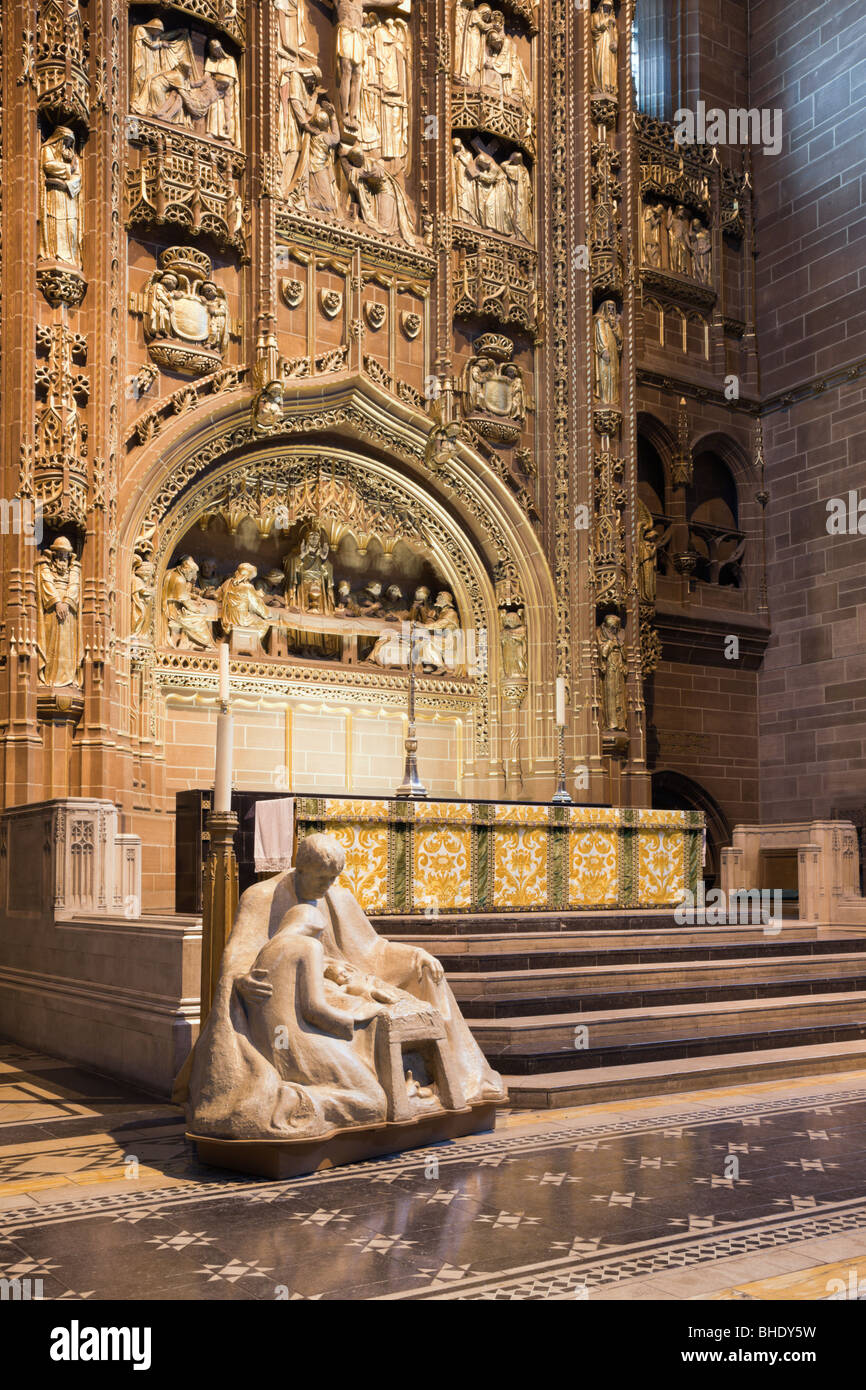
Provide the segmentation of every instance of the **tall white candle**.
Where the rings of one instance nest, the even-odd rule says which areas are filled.
[[[227,712],[220,712],[217,717],[216,746],[213,808],[214,812],[223,813],[230,811],[231,807],[233,738],[233,716]]]
[[[226,705],[229,700],[229,650],[227,642],[221,642],[219,646],[219,700],[221,705]]]
[[[556,677],[556,724],[563,727],[566,723],[566,681],[564,677]]]

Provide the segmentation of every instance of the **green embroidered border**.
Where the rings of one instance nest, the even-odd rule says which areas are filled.
[[[620,826],[618,836],[618,907],[629,908],[637,905],[639,894],[639,872],[637,814],[633,808],[624,808],[621,812]]]
[[[566,805],[555,804],[550,806],[547,841],[547,907],[551,910],[565,910],[568,899],[568,860],[569,813]]]

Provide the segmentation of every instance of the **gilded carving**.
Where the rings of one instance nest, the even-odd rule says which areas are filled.
[[[202,608],[202,602],[194,589],[200,566],[188,555],[182,558],[176,567],[167,572],[163,586],[163,612],[168,643],[172,646],[204,649],[213,646],[212,622]]]
[[[131,307],[143,317],[145,338],[151,359],[159,365],[189,376],[199,376],[211,372],[220,365],[227,348],[231,325],[225,291],[211,279],[211,261],[205,254],[193,248],[174,246],[160,253],[160,268],[151,274],[142,296],[133,298]]]
[[[60,535],[40,557],[36,565],[38,677],[40,684],[53,687],[79,686],[82,655],[80,626],[81,566],[72,545],[66,537]]]
[[[605,300],[593,317],[594,396],[596,400],[605,405],[618,405],[620,398],[621,361],[623,342],[621,317],[613,300]]]
[[[591,24],[593,55],[592,65],[594,89],[598,92],[615,96],[618,90],[618,26],[612,0],[602,0],[601,4],[593,11]]]
[[[522,370],[509,360],[514,347],[508,338],[493,334],[483,334],[474,343],[474,354],[466,364],[461,385],[464,417],[483,437],[495,443],[516,443],[526,418],[527,400]]]
[[[81,268],[81,225],[80,200],[82,181],[80,160],[76,151],[74,133],[68,127],[60,126],[43,143],[40,158],[39,253],[41,259],[63,262],[67,266]]]
[[[239,80],[236,60],[217,39],[211,38],[204,43],[200,68],[191,31],[183,29],[166,30],[161,19],[154,17],[132,28],[130,106],[135,114],[182,127],[239,146],[241,141]]]
[[[454,213],[458,219],[507,236],[514,236],[526,242],[533,241],[533,201],[531,176],[520,151],[514,151],[499,163],[484,147],[477,137],[473,142],[478,152],[473,158],[462,140],[455,138],[452,143]]]
[[[627,656],[619,617],[615,614],[608,614],[598,629],[596,639],[599,670],[602,684],[602,710],[605,730],[624,732],[627,728],[627,705],[626,692],[627,670],[626,664]]]

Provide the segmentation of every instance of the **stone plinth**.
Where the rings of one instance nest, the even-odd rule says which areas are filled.
[[[770,886],[764,884],[766,856],[788,851],[796,852],[798,864],[798,916],[801,921],[823,926],[861,928],[866,925],[866,900],[859,895],[859,856],[856,830],[850,822],[839,820],[817,820],[809,822],[784,823],[735,827],[732,846],[722,851],[722,889],[727,893]]]

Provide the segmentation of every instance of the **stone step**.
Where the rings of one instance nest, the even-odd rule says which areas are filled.
[[[449,974],[564,968],[586,968],[653,965],[668,962],[738,960],[794,956],[800,957],[827,956],[843,951],[847,954],[866,951],[866,936],[824,933],[819,936],[814,928],[800,928],[795,935],[786,929],[776,937],[751,928],[727,929],[723,934],[709,931],[704,937],[691,933],[678,940],[673,934],[607,933],[584,940],[580,934],[569,933],[559,937],[542,936],[538,938],[472,937],[460,942],[433,936],[406,937],[401,940],[423,947],[441,960]]]
[[[662,1095],[716,1088],[729,1088],[766,1081],[866,1069],[866,1041],[848,1040],[817,1045],[774,1047],[746,1052],[725,1052],[714,1055],[583,1069],[574,1069],[528,1075],[503,1075],[509,1091],[509,1105],[518,1108],[547,1108],[589,1105],[650,1095]]]
[[[635,1008],[781,996],[866,990],[866,957],[862,954],[840,954],[762,959],[733,959],[712,963],[679,960],[648,967],[624,965],[609,967],[542,969],[455,974],[449,982],[466,1018]]]
[[[755,1000],[718,1001],[712,1004],[683,1004],[633,1009],[591,1010],[561,1014],[469,1019],[471,1030],[491,1064],[499,1071],[517,1074],[598,1067],[772,1047],[817,1045],[866,1037],[866,991],[850,991]]]
[[[604,910],[553,913],[515,912],[450,914],[444,913],[429,917],[420,912],[406,915],[373,915],[370,919],[377,931],[383,936],[400,938],[430,931],[441,937],[486,936],[491,934],[584,932],[614,930],[622,931],[677,930],[672,908],[660,909]]]

